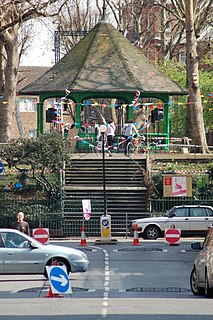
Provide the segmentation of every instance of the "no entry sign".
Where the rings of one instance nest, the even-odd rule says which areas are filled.
[[[180,243],[181,233],[180,229],[177,229],[173,227],[170,228],[165,230],[164,237],[166,242],[170,244],[178,244]]]
[[[49,229],[47,228],[36,228],[38,229],[33,229],[33,236],[35,239],[43,244],[48,244],[49,242]]]

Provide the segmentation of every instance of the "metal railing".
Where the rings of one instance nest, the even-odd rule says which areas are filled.
[[[5,212],[5,203],[0,202],[0,213],[1,217],[0,222],[0,227],[4,228],[7,227],[11,227],[12,223],[16,220],[18,210],[24,211],[26,220],[29,222],[31,229],[41,226],[45,228],[49,228],[50,237],[54,238],[58,237],[60,238],[80,236],[82,226],[84,225],[86,236],[100,236],[101,230],[100,219],[103,213],[92,213],[89,221],[83,221],[83,214],[74,215],[69,218],[64,218],[62,211],[50,211],[51,208],[47,206],[45,207],[41,205],[42,203],[47,205],[49,201],[45,201],[41,201],[33,204],[28,201],[24,203],[25,207],[14,207],[15,204],[23,203],[23,201],[15,201],[7,205],[7,209]],[[152,200],[152,212],[148,212],[134,213],[134,218],[132,213],[122,213],[114,215],[111,215],[111,236],[118,236],[129,237],[129,229],[130,221],[136,218],[141,218],[145,216],[149,217],[151,215],[161,215],[174,206],[186,204],[208,205],[213,206],[213,198],[204,198],[196,199],[184,197],[178,198],[164,198]]]

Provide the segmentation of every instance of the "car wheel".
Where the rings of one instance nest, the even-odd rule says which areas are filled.
[[[151,225],[147,227],[146,228],[144,232],[144,238],[147,239],[153,240],[157,239],[160,235],[161,233],[160,229],[156,226],[155,225]]]
[[[190,278],[190,284],[191,290],[194,295],[203,295],[204,293],[204,289],[199,287],[198,284],[196,271],[195,267],[194,267],[191,273]]]
[[[56,265],[61,266],[65,266],[67,271],[67,273],[68,275],[71,271],[70,265],[69,265],[68,261],[64,260],[66,259],[60,258],[56,257],[58,258],[54,258],[48,261],[45,267],[44,274],[45,277],[48,278],[48,275],[46,270],[46,266],[51,266],[55,264]]]
[[[213,288],[210,288],[209,285],[208,275],[206,273],[205,282],[205,296],[208,298],[213,298]]]

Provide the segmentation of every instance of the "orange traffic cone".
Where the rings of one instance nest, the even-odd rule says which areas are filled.
[[[48,295],[43,296],[46,298],[62,298],[65,297],[59,294],[53,294],[52,292],[51,285],[47,294]]]
[[[132,246],[139,246],[142,244],[139,243],[138,234],[137,228],[137,224],[135,224],[134,227],[134,236]]]
[[[53,294],[52,291],[51,284],[48,292],[47,295],[43,296],[46,298],[62,298],[65,297],[59,294]],[[52,261],[52,265],[55,266],[57,265],[57,261],[53,260]]]
[[[81,239],[80,246],[86,246],[89,244],[87,244],[85,235],[84,226],[82,226],[81,233]]]

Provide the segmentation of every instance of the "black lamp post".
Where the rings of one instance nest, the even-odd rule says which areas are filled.
[[[106,187],[105,170],[105,157],[104,146],[105,138],[104,136],[107,129],[106,125],[102,124],[101,126],[100,124],[100,131],[102,138],[102,156],[103,172],[103,190],[104,206],[104,216],[108,215],[107,214],[107,204],[106,191]]]

